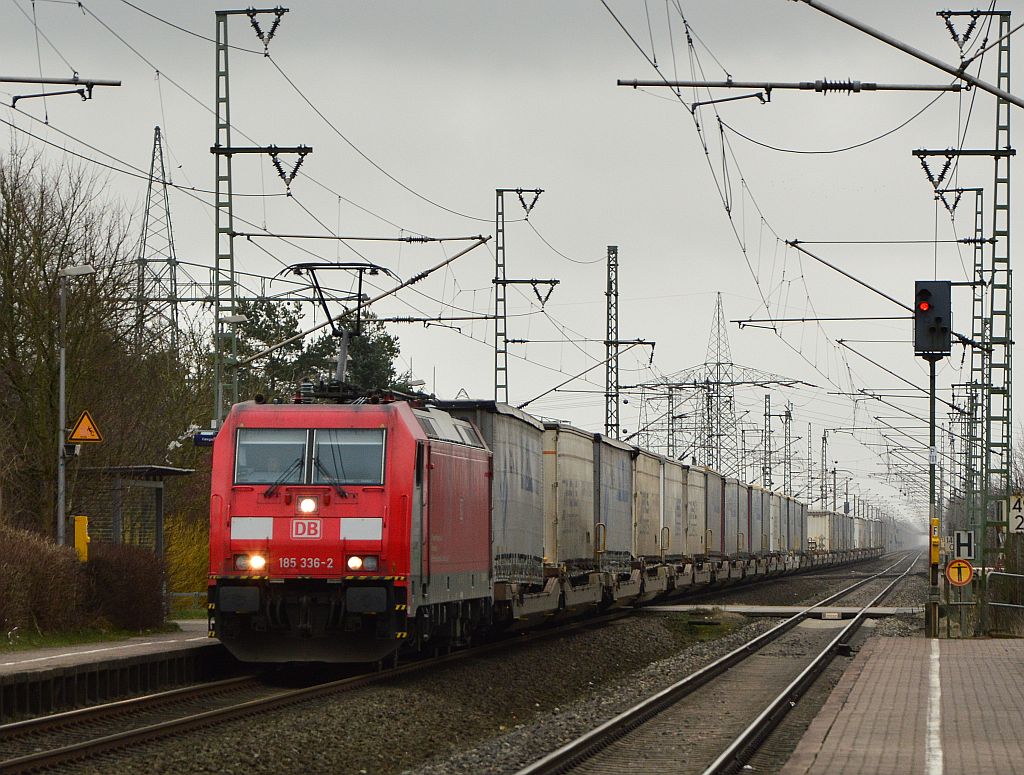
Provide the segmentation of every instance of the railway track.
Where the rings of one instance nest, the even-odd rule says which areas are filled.
[[[265,705],[269,708],[275,700],[284,700],[304,690],[276,687],[257,676],[247,675],[30,719],[0,726],[0,772],[30,772],[71,762],[109,751],[235,717],[241,708]]]
[[[410,663],[399,667],[296,688],[285,688],[255,676],[248,676],[111,703],[0,726],[0,771],[13,773],[38,771],[87,760],[113,751],[133,749],[149,741],[186,734],[191,731],[340,693],[463,659],[480,656],[530,642],[560,637],[574,630],[602,625],[630,615],[635,609],[628,608],[524,635],[519,635],[480,647]],[[882,575],[875,574],[859,581],[865,583]]]
[[[852,581],[867,577],[881,578],[880,572],[873,570],[861,570],[858,566],[867,565],[871,566],[892,560],[893,556],[903,557],[905,553],[896,552],[855,563],[847,563],[832,569],[806,569],[781,576],[758,575],[749,577],[738,581],[699,587],[687,587],[677,591],[677,596],[673,597],[673,602],[720,604],[729,604],[735,602],[746,602],[746,596],[755,595],[760,591],[769,589],[784,588],[788,585],[797,585],[810,581],[832,582],[841,581]]]
[[[633,609],[624,609],[550,629],[512,637],[486,645],[421,660],[397,667],[294,688],[283,688],[259,676],[244,676],[0,725],[0,773],[37,772],[91,759],[107,753],[136,747],[153,740],[181,735],[188,732],[406,676],[442,665],[514,647],[521,644],[561,637],[572,631],[607,624],[630,615]]]
[[[865,619],[866,610],[875,605],[913,569],[915,561],[893,579],[893,570],[904,563],[905,557],[888,568],[860,580],[814,604],[710,664],[647,699],[519,771],[518,775],[553,775],[557,773],[643,773],[694,772],[709,775],[738,772],[836,654],[849,648],[850,639]],[[859,591],[868,585],[880,587],[838,633],[833,629],[793,630],[817,609]]]

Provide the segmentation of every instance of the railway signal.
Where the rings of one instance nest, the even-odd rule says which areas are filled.
[[[920,280],[915,282],[914,315],[914,352],[928,361],[929,365],[929,516],[932,533],[931,538],[929,581],[929,597],[926,609],[926,629],[928,637],[938,638],[939,600],[939,565],[938,548],[940,532],[940,521],[937,517],[936,500],[936,470],[937,456],[935,406],[936,396],[936,362],[951,353],[951,282],[947,280]]]
[[[915,326],[914,339],[915,353],[926,358],[949,355],[951,351],[951,281],[925,280],[915,282],[915,299],[914,310]]]

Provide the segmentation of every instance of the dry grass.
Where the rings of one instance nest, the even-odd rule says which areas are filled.
[[[167,540],[166,557],[170,591],[178,593],[205,592],[207,585],[209,556],[208,539],[209,532],[207,520],[195,520],[179,514],[169,517],[166,522],[166,536]]]

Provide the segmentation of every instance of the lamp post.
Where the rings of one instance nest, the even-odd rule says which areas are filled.
[[[65,453],[66,431],[66,400],[65,396],[66,374],[66,302],[68,278],[85,276],[95,274],[95,269],[89,264],[65,267],[58,272],[59,284],[59,325],[58,329],[59,351],[59,400],[57,450],[58,473],[57,477],[56,532],[57,545],[62,546],[66,543],[66,509],[65,505],[66,487],[66,458]]]

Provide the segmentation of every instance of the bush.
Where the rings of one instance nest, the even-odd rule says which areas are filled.
[[[136,546],[100,543],[92,543],[86,568],[91,590],[90,609],[114,628],[137,630],[157,627],[163,624],[165,606],[163,565],[153,551]]]
[[[17,628],[36,631],[40,634],[82,627],[85,619],[83,605],[86,599],[87,581],[81,565],[74,550],[68,547],[61,548],[37,534],[0,523],[0,543],[4,550],[0,556],[0,626],[6,634]]]
[[[98,543],[91,544],[89,562],[81,563],[72,547],[61,548],[38,534],[0,523],[0,625],[0,638],[18,629],[45,634],[74,631],[89,626],[137,630],[161,626],[164,616],[163,567],[153,552],[139,547]]]

